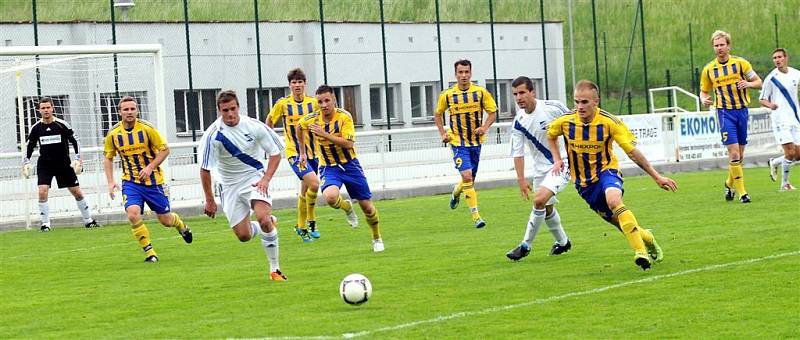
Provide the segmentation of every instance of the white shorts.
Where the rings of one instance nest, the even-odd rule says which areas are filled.
[[[272,204],[272,199],[270,194],[265,195],[258,192],[253,185],[261,179],[261,175],[258,174],[232,185],[226,185],[220,184],[220,195],[222,207],[231,228],[250,216],[252,201],[256,200],[265,202],[271,206]]]
[[[541,174],[533,177],[533,184],[534,190],[538,190],[541,186],[549,190],[555,194],[548,201],[545,205],[553,205],[558,203],[557,194],[566,188],[570,180],[570,175],[569,168],[566,162],[564,164],[564,171],[562,171],[560,175],[556,175],[549,171],[545,174]]]
[[[800,126],[796,125],[774,125],[773,133],[777,142],[782,145],[785,144],[792,143],[800,145]]]

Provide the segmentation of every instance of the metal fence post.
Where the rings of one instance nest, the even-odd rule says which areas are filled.
[[[549,86],[548,81],[547,58],[547,52],[546,41],[545,26],[544,11],[544,7],[543,0],[539,0],[540,6],[540,16],[542,35],[542,44],[543,48],[542,55],[543,57],[544,75],[545,99],[549,99]]]
[[[263,82],[261,57],[260,40],[259,15],[258,0],[254,0],[254,17],[255,23],[256,45],[256,53],[258,76],[258,80],[257,107],[256,114],[259,120],[264,119]]]
[[[328,84],[327,70],[326,55],[326,50],[325,37],[324,24],[325,20],[324,19],[323,0],[319,0],[319,12],[320,24],[321,40],[323,72],[323,79],[325,84]]]

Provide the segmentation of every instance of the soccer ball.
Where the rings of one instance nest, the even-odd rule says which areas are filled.
[[[359,305],[367,302],[371,295],[372,291],[372,286],[369,280],[364,275],[355,273],[348,275],[341,281],[340,288],[340,294],[344,301],[345,302],[352,305]]]

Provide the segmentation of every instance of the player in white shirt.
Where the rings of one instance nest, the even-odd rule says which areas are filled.
[[[235,92],[228,90],[220,93],[217,98],[217,106],[220,117],[205,130],[201,142],[201,152],[202,157],[200,176],[205,198],[204,213],[213,218],[218,210],[211,186],[211,170],[216,169],[222,207],[230,226],[240,241],[245,242],[259,235],[270,266],[270,280],[285,281],[287,277],[280,271],[279,260],[278,232],[274,218],[271,214],[272,200],[268,190],[270,181],[278,167],[284,146],[279,136],[262,122],[239,114],[239,103]],[[260,159],[265,152],[269,155],[266,170]],[[250,213],[251,207],[258,221],[250,221]]]
[[[542,223],[546,223],[555,240],[549,255],[558,255],[568,251],[571,247],[571,243],[563,229],[558,212],[554,206],[558,201],[555,195],[566,187],[570,179],[569,171],[564,160],[565,170],[557,175],[552,173],[554,161],[547,145],[547,128],[552,121],[571,111],[559,101],[545,100],[536,100],[532,82],[529,77],[520,76],[512,82],[513,94],[520,109],[518,111],[510,130],[511,138],[511,155],[514,159],[514,164],[521,195],[523,199],[528,200],[531,189],[535,187],[534,202],[523,240],[520,244],[505,255],[513,261],[518,261],[530,253],[534,239]],[[533,160],[533,186],[532,188],[525,178],[524,157],[525,145],[529,147]],[[567,155],[562,144],[562,155]]]
[[[769,162],[771,179],[776,182],[778,166],[782,166],[782,172],[781,191],[793,190],[797,189],[789,182],[789,171],[793,162],[800,160],[800,104],[798,100],[798,83],[800,83],[800,71],[788,66],[788,55],[784,48],[778,48],[773,51],[772,57],[776,68],[770,72],[763,83],[760,99],[760,104],[772,110],[772,124],[775,137],[777,141],[783,147],[784,155],[776,158],[771,158]]]

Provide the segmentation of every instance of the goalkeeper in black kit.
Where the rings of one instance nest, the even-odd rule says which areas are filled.
[[[74,136],[74,132],[67,122],[54,116],[53,99],[45,97],[38,102],[38,110],[42,118],[31,127],[27,140],[26,156],[23,161],[22,173],[23,177],[28,178],[31,170],[30,158],[33,153],[34,147],[39,146],[40,155],[37,162],[38,194],[41,223],[40,231],[45,232],[51,229],[48,200],[48,194],[53,178],[55,177],[59,188],[67,188],[74,197],[79,211],[87,228],[100,226],[91,215],[88,204],[81,191],[77,176],[81,171],[82,165],[77,141]],[[73,146],[75,154],[75,160],[71,162],[69,152],[69,143]]]

